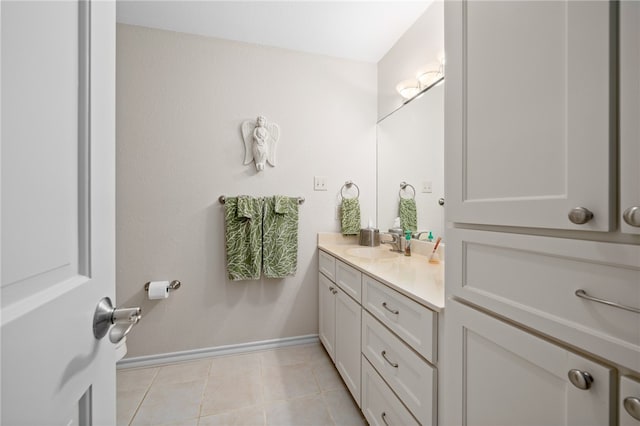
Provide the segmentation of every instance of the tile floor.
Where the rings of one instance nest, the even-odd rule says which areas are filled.
[[[237,355],[211,358],[157,367],[117,370],[117,425],[173,425],[196,426],[225,425],[264,425],[291,426],[312,425],[317,426],[330,425],[345,426],[367,424],[356,404],[346,388],[324,348],[319,343]]]

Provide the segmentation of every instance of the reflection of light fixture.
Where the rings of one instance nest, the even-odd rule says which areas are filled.
[[[416,78],[402,81],[396,87],[396,89],[401,96],[407,101],[415,97],[423,91],[426,90],[437,81],[444,77],[444,55],[436,62],[432,62],[416,74]],[[442,84],[441,80],[438,84]]]
[[[428,87],[443,76],[440,70],[428,70],[430,71],[419,72],[416,77],[419,83],[421,88]]]
[[[429,65],[424,67],[424,70],[419,71],[416,76],[416,77],[420,84],[420,87],[423,88],[427,87],[431,85],[439,79],[443,77],[444,71],[444,57],[436,63],[432,63]]]
[[[405,80],[400,83],[396,86],[396,89],[401,96],[405,99],[410,99],[419,93],[421,89],[420,84],[417,80],[410,79],[412,80]]]

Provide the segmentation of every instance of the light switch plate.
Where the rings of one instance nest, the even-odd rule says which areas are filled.
[[[432,182],[430,181],[423,181],[422,184],[422,192],[425,193],[432,193]]]
[[[314,191],[327,191],[327,180],[326,176],[314,176]]]

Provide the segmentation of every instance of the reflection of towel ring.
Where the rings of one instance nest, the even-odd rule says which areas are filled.
[[[407,190],[407,187],[410,187],[412,189],[413,193],[413,195],[410,199],[415,199],[416,193],[415,189],[412,185],[407,183],[403,181],[403,182],[400,183],[399,197],[402,198],[402,192],[403,190]],[[409,199],[409,198],[405,198],[408,199]]]
[[[352,198],[358,199],[359,197],[359,188],[356,184],[351,181],[346,181],[344,185],[342,187],[340,191],[340,196],[341,194],[342,199],[346,199],[346,198],[343,192],[345,188],[349,189],[350,188],[353,186],[355,186],[357,193],[355,197]]]

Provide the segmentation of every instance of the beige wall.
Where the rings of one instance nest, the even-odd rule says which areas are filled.
[[[423,70],[426,65],[437,61],[444,56],[444,5],[442,0],[435,0],[388,52],[378,63],[378,119],[387,115],[397,108],[402,105],[403,100],[396,90],[397,84],[404,80],[415,78],[418,71]]]
[[[117,45],[117,300],[119,305],[141,305],[145,316],[128,337],[129,357],[148,355],[318,333],[316,233],[320,231],[339,231],[334,208],[341,185],[350,178],[360,186],[363,223],[375,214],[375,167],[376,65],[133,26],[119,25]],[[286,195],[306,197],[300,211],[298,276],[280,280],[233,282],[226,280],[222,207],[217,200],[219,194]],[[241,121],[263,114],[281,126],[277,166],[257,174],[253,166],[243,166],[243,148],[240,133]],[[149,280],[178,279],[184,284],[166,300],[148,301],[142,285]],[[327,176],[329,192],[313,192],[313,175]]]

